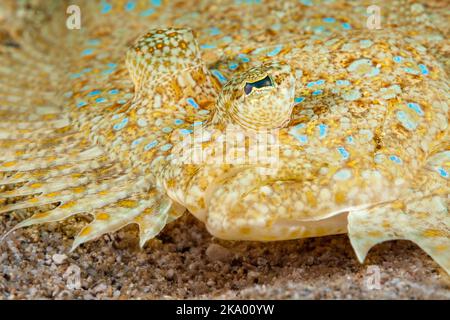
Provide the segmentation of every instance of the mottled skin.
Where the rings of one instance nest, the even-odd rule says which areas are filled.
[[[25,104],[35,108],[0,109],[5,115],[5,125],[0,132],[0,142],[5,151],[1,157],[0,170],[5,173],[0,185],[13,185],[0,196],[5,199],[31,195],[21,201],[7,202],[0,210],[4,212],[56,203],[60,206],[47,212],[37,213],[14,228],[64,219],[81,212],[91,213],[95,218],[76,238],[72,248],[131,223],[139,224],[141,246],[159,233],[166,224],[180,216],[185,208],[201,220],[213,235],[224,239],[269,241],[328,235],[347,232],[361,262],[370,248],[381,241],[400,238],[413,240],[449,273],[450,267],[450,218],[448,212],[449,135],[448,130],[447,78],[441,66],[427,53],[405,42],[403,35],[388,32],[327,35],[320,38],[304,35],[291,40],[288,36],[272,39],[269,33],[263,43],[252,41],[224,50],[221,60],[226,62],[210,68],[202,56],[194,34],[188,28],[167,28],[149,30],[131,46],[119,35],[104,45],[114,51],[112,57],[125,56],[125,62],[115,61],[119,66],[104,77],[100,71],[106,63],[98,56],[90,62],[91,51],[83,52],[76,70],[88,73],[98,69],[96,76],[71,82],[70,112],[41,115],[31,96]],[[251,162],[222,164],[217,160],[220,154],[209,154],[201,162],[179,163],[185,142],[190,148],[197,137],[195,127],[210,134],[199,143],[205,147],[215,143],[225,130],[252,135],[267,131],[276,134],[279,151],[275,166]],[[252,58],[240,64],[234,73],[226,74],[223,66],[242,59],[242,52]],[[28,57],[18,54],[8,57],[20,72],[17,62],[27,61]],[[231,79],[226,83],[215,73],[218,69]],[[20,81],[27,86],[32,74]],[[44,86],[59,88],[59,81]],[[17,103],[7,96],[2,102]],[[105,93],[113,103],[102,101]],[[125,100],[110,98],[118,94]],[[26,112],[35,109],[33,118]],[[173,21],[162,15],[163,22]]]

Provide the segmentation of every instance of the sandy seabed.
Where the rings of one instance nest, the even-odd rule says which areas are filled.
[[[130,226],[116,233],[88,243],[69,254],[72,239],[87,219],[82,217],[72,218],[71,223],[54,223],[43,226],[18,230],[0,245],[0,299],[208,299],[212,298],[237,299],[450,299],[450,280],[443,270],[411,241],[391,241],[376,246],[369,254],[364,265],[359,264],[346,235],[268,243],[222,241],[211,237],[202,224],[190,215],[186,215],[168,226],[157,239],[150,241],[143,251],[138,247],[137,227]],[[380,269],[380,289],[369,289],[367,285],[368,278],[372,275],[373,266]],[[0,216],[0,235],[17,223],[20,218]]]

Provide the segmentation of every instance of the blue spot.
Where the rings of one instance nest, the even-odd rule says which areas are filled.
[[[104,14],[105,14],[111,11],[112,9],[112,5],[108,3],[104,2],[103,1],[102,6],[101,13]]]
[[[300,103],[304,101],[306,99],[303,97],[296,97],[294,100],[295,103]]]
[[[72,79],[76,79],[81,77],[82,75],[82,73],[74,73],[70,75],[71,80]]]
[[[225,43],[229,43],[233,41],[233,40],[230,36],[226,36],[222,38],[221,41]]]
[[[193,132],[193,130],[185,129],[181,129],[180,132],[181,134],[185,135],[189,134]]]
[[[143,140],[142,136],[141,138],[135,139],[131,144],[132,147],[134,147],[141,143]]]
[[[180,119],[177,119],[173,122],[177,125],[180,125],[184,123],[184,121]]]
[[[229,66],[230,71],[231,70],[235,70],[238,66],[239,65],[235,63],[231,63]]]
[[[398,157],[395,155],[391,155],[389,158],[390,160],[398,164],[401,164],[402,162],[402,160]]]
[[[227,82],[227,79],[221,74],[219,70],[215,69],[214,69],[211,71],[216,78],[222,83],[223,83],[223,84]]]
[[[119,90],[117,89],[113,89],[109,91],[109,94],[113,94],[112,95],[120,93],[119,92]]]
[[[216,46],[211,44],[204,44],[199,47],[202,49],[211,49],[216,48]]]
[[[319,95],[323,93],[323,90],[317,90],[313,92],[312,95]]]
[[[125,6],[125,10],[127,11],[131,11],[135,9],[136,4],[133,2],[132,1],[128,2]]]
[[[300,129],[305,128],[305,124],[304,123],[300,123],[298,124],[292,129],[296,130]]]
[[[100,97],[96,99],[95,102],[98,103],[106,102],[108,100],[104,99],[106,98]]]
[[[187,102],[196,109],[200,108],[199,107],[195,100],[192,98],[187,98]]]
[[[271,27],[272,31],[273,30],[279,31],[281,28],[281,24],[277,23],[275,25],[274,23]]]
[[[86,68],[82,70],[82,73],[88,73],[92,71],[92,68]]]
[[[319,128],[319,132],[320,138],[322,138],[326,136],[327,132],[327,125],[321,124],[317,127]]]
[[[119,104],[124,104],[128,101],[126,100],[121,100],[117,101]]]
[[[314,86],[316,84],[313,80],[312,82],[309,82],[306,86],[310,88]]]
[[[275,47],[271,52],[267,53],[267,56],[272,57],[280,53],[282,49],[283,46],[281,45],[279,45]]]
[[[346,86],[350,85],[350,81],[346,80],[337,80],[336,83],[337,85],[342,86]]]
[[[410,103],[407,104],[408,107],[416,112],[418,115],[423,116],[424,114],[424,113],[419,104],[410,102]]]
[[[114,72],[114,70],[113,69],[110,69],[102,71],[103,76],[104,75],[108,75]]]
[[[410,130],[414,130],[417,128],[417,124],[410,119],[407,114],[403,111],[398,111],[396,115],[397,115],[397,118],[406,129]]]
[[[128,122],[128,118],[124,118],[121,122],[118,123],[113,126],[113,129],[117,131],[122,129],[126,126]]]
[[[107,66],[111,68],[116,68],[117,66],[117,64],[115,63],[108,63]]]
[[[420,73],[418,71],[414,69],[409,67],[406,67],[402,69],[404,70],[404,71],[410,74],[413,74],[416,75]]]
[[[91,92],[87,95],[89,97],[97,95],[101,93],[101,91],[99,90],[95,90]]]
[[[148,9],[144,11],[143,11],[139,14],[144,17],[147,17],[153,14],[155,11],[155,10],[151,8],[149,9]]]
[[[350,155],[348,151],[343,147],[338,147],[337,149],[338,151],[341,155],[344,160],[347,160],[348,159]]]
[[[346,139],[348,143],[352,144],[353,142],[354,144],[354,138],[352,136],[348,136]]]
[[[243,54],[239,54],[238,56],[241,60],[242,62],[246,63],[250,61],[250,60],[247,55]]]
[[[87,41],[87,44],[92,46],[96,46],[100,44],[102,42],[98,39],[91,39]]]
[[[211,28],[209,33],[210,33],[211,36],[219,35],[221,32],[219,28],[215,27],[214,27],[212,28]]]
[[[292,134],[300,143],[304,144],[308,142],[308,137],[306,135],[298,134]]]
[[[165,127],[161,130],[165,133],[170,133],[172,130],[172,128],[170,127]]]
[[[173,145],[169,143],[170,144],[166,144],[163,146],[161,148],[162,151],[166,151],[170,150],[173,146]]]
[[[144,150],[147,151],[155,147],[158,143],[158,142],[159,141],[155,140],[151,142],[146,145],[145,144]]]
[[[191,125],[195,127],[195,126],[199,126],[203,124],[203,122],[201,121],[196,121]]]
[[[161,4],[161,0],[151,0],[151,4],[154,6],[159,7]]]
[[[394,62],[399,63],[404,59],[400,56],[395,56],[393,59]]]
[[[94,50],[92,49],[84,49],[86,50],[82,51],[81,56],[87,56],[93,54]]]
[[[82,102],[77,103],[77,107],[82,107],[87,105],[88,104],[84,101],[80,101]]]
[[[316,81],[316,85],[321,85],[325,83],[325,80],[321,79]]]
[[[336,21],[335,18],[331,17],[325,17],[327,18],[323,18],[323,21],[328,23],[332,23]]]
[[[342,23],[342,27],[346,30],[348,30],[352,29],[351,25],[348,23]]]
[[[384,160],[384,155],[382,154],[377,154],[374,156],[374,160],[376,164],[377,163],[379,164],[383,162]]]
[[[449,174],[444,168],[441,167],[437,168],[438,173],[443,177],[446,178],[450,177],[449,176]]]
[[[429,73],[428,68],[423,64],[419,64],[419,68],[420,68],[422,74],[424,75],[428,75]]]
[[[303,0],[299,1],[304,5],[307,6],[311,6],[313,5],[312,0]]]
[[[323,26],[319,26],[315,28],[314,31],[319,33],[324,31],[325,29],[325,27]]]
[[[344,180],[348,180],[352,175],[351,171],[348,169],[342,169],[335,173],[334,177],[336,180],[340,180],[340,181]]]

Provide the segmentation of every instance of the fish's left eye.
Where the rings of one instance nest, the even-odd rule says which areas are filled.
[[[262,79],[255,82],[250,82],[252,83],[247,82],[245,85],[244,90],[245,94],[248,95],[252,92],[253,88],[260,88],[264,87],[273,86],[273,83],[270,77],[268,76],[266,76],[266,77]]]

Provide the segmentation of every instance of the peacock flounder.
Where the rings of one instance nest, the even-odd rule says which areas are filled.
[[[72,249],[85,242],[133,223],[139,226],[141,247],[186,210],[204,222],[210,234],[223,239],[269,241],[348,233],[359,260],[363,261],[370,248],[380,242],[393,239],[408,239],[415,242],[449,273],[450,269],[450,217],[448,211],[450,157],[448,127],[448,90],[446,72],[426,49],[417,49],[400,32],[384,31],[333,32],[319,36],[291,31],[285,35],[267,31],[257,36],[252,34],[253,23],[243,23],[238,36],[217,40],[218,28],[205,35],[198,17],[191,23],[196,32],[185,26],[189,14],[168,16],[161,12],[153,23],[177,26],[150,29],[135,41],[129,41],[146,25],[144,20],[127,20],[125,27],[114,29],[118,22],[104,16],[116,11],[126,15],[137,8],[103,7],[101,20],[89,15],[86,29],[67,33],[66,43],[81,48],[72,52],[55,45],[51,36],[31,27],[18,38],[19,47],[2,49],[2,67],[0,112],[2,117],[0,132],[2,186],[0,213],[54,204],[54,209],[36,213],[12,229],[65,219],[79,213],[90,213],[94,218],[76,237]],[[149,9],[139,3],[140,17],[161,11],[161,4]],[[57,34],[59,19],[48,21],[47,29]],[[236,30],[224,20],[219,32]],[[42,59],[30,66],[30,54]],[[13,72],[16,76],[15,83],[9,81]],[[253,21],[263,21],[256,13]]]

